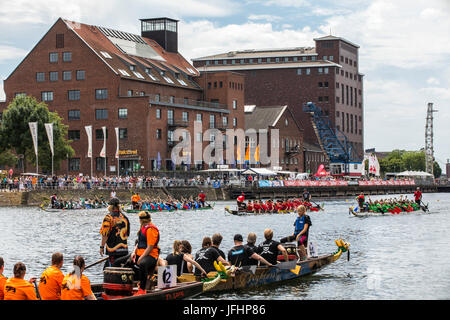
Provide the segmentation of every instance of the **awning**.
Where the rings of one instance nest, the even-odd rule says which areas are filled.
[[[267,176],[272,175],[276,175],[276,173],[272,171],[265,168],[248,168],[242,172],[242,174],[257,175]]]

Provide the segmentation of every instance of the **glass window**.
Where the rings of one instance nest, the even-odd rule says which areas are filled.
[[[104,140],[103,131],[103,129],[97,129],[96,128],[95,133],[96,140]],[[106,139],[108,139],[108,131],[106,128]]]
[[[306,74],[309,75],[310,75],[310,68],[307,68],[306,70]]]
[[[233,100],[233,109],[237,109],[237,100]]]
[[[72,52],[63,52],[63,60],[64,62],[68,62],[72,61]]]
[[[127,129],[128,128],[119,128],[119,139],[126,139],[128,138]]]
[[[69,110],[68,113],[68,120],[80,120],[80,110]]]
[[[51,72],[49,73],[50,77],[50,81],[58,81],[58,72]]]
[[[222,116],[222,120],[223,126],[226,126],[224,127],[228,126],[228,117],[224,116],[223,118]]]
[[[186,122],[188,121],[188,112],[182,112],[182,120]]]
[[[58,62],[58,53],[50,53],[49,56],[49,61],[50,63],[54,63]]]
[[[210,124],[210,128],[215,128],[215,115],[210,115],[210,122],[209,120]]]
[[[107,162],[108,158],[101,157],[97,157],[96,160],[96,170],[99,171],[104,171],[105,169],[105,162]]]
[[[156,119],[161,119],[161,109],[156,109]]]
[[[236,127],[237,125],[237,118],[233,118],[233,126]]]
[[[121,119],[127,119],[128,109],[126,108],[119,108],[118,111],[118,118]]]
[[[106,109],[96,109],[96,118],[97,120],[106,119],[108,118],[108,110]]]
[[[162,130],[160,129],[156,129],[156,139],[161,139],[162,135]]]
[[[196,114],[196,121],[202,122],[202,114]]]
[[[168,110],[168,114],[167,112],[168,118],[168,124],[173,124],[173,120],[174,114],[173,110]]]
[[[69,130],[68,133],[68,139],[73,140],[73,141],[80,140],[80,130]]]
[[[53,92],[43,92],[41,93],[42,99],[42,101],[53,101]]]
[[[41,82],[45,81],[45,73],[43,72],[37,72],[36,75],[36,80],[37,82]]]
[[[95,98],[99,100],[107,99],[108,95],[108,90],[106,89],[96,89],[95,92]]]
[[[85,71],[83,70],[77,70],[76,73],[76,80],[85,80]]]
[[[297,69],[297,75],[301,75],[302,73],[302,69]]]
[[[76,100],[80,100],[80,91],[78,90],[69,90],[68,93],[68,100],[72,101]]]
[[[63,80],[68,81],[66,80],[71,80],[71,71],[63,71]]]
[[[70,158],[69,161],[69,171],[79,171],[80,169],[80,158]]]

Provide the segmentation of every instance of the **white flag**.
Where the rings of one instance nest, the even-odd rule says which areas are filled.
[[[54,151],[53,134],[53,123],[45,123],[45,126],[47,134],[49,140],[50,148],[52,155],[54,155]]]
[[[119,128],[117,127],[115,128],[116,138],[116,149],[115,158],[119,159]]]
[[[103,147],[100,153],[100,157],[104,157],[105,159],[106,155],[106,126],[104,126],[102,127],[104,138],[104,142]]]
[[[85,128],[88,138],[88,152],[87,157],[92,158],[92,126],[85,126]]]
[[[33,141],[35,153],[37,156],[38,152],[38,145],[37,128],[37,122],[29,122],[29,126],[30,128],[31,134]]]

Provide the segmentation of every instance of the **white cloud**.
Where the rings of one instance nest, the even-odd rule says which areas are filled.
[[[266,6],[273,6],[288,7],[292,7],[296,8],[308,6],[310,5],[308,1],[304,0],[247,0],[246,3],[249,4],[260,4]]]
[[[29,52],[23,49],[4,45],[0,45],[0,62],[2,62],[6,60],[13,60],[18,58],[22,58]]]
[[[441,82],[437,79],[433,77],[429,77],[431,78],[428,78],[426,82],[431,85],[439,85],[440,83]]]
[[[264,20],[270,22],[278,21],[282,19],[280,16],[272,15],[262,14],[264,15],[258,15],[252,14],[248,16],[249,21],[250,20]]]

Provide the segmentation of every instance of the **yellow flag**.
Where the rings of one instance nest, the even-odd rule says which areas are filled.
[[[259,144],[258,144],[254,154],[254,158],[257,164],[259,161]]]
[[[248,144],[245,156],[245,161],[249,161],[250,155],[249,157],[250,151],[249,146]]]
[[[240,163],[241,163],[241,155],[240,148],[240,144],[238,144],[237,149],[237,162]]]

